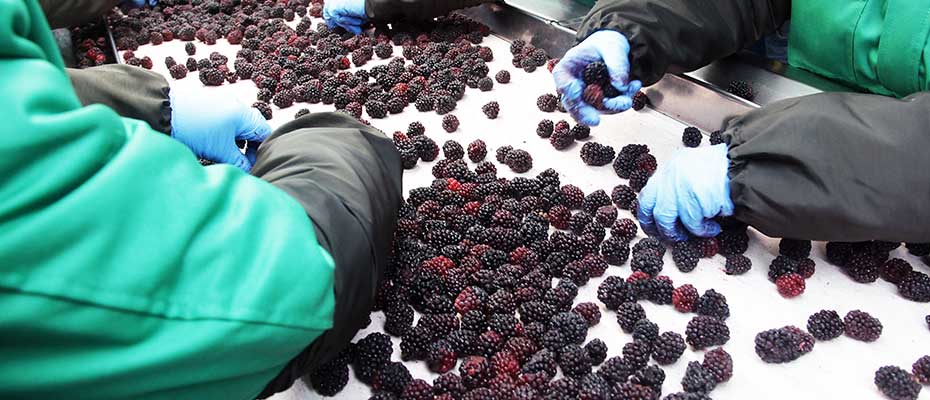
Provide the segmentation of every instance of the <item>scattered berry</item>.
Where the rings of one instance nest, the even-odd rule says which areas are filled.
[[[702,364],[696,361],[693,361],[688,363],[685,374],[681,382],[683,390],[689,393],[701,393],[705,394],[711,392],[716,386],[717,382],[715,376],[709,371],[702,366]]]
[[[726,256],[725,272],[730,275],[739,275],[743,274],[751,269],[752,265],[751,260],[740,253],[735,255]]]
[[[699,146],[701,142],[702,138],[702,134],[697,128],[693,127],[688,127],[683,131],[682,141],[685,146],[693,148]]]
[[[580,153],[581,157],[585,164],[593,166],[601,166],[609,164],[613,160],[615,153],[612,147],[594,142],[588,142],[583,145]]]
[[[804,279],[801,275],[794,273],[789,273],[783,275],[776,279],[776,285],[779,292],[783,297],[790,298],[796,297],[804,292],[805,288],[805,283]]]
[[[836,311],[830,310],[822,310],[809,317],[807,325],[808,332],[818,340],[824,341],[834,339],[842,335],[845,330],[845,324]]]
[[[482,109],[483,113],[490,119],[497,119],[500,109],[498,102],[492,101],[483,106]]]
[[[912,375],[903,369],[893,366],[883,366],[876,371],[874,379],[874,383],[885,396],[894,400],[913,400],[917,399],[921,389],[921,386]]]
[[[513,171],[519,173],[524,173],[532,169],[533,161],[529,153],[524,150],[515,149],[508,154],[504,163]]]
[[[557,109],[558,103],[558,99],[555,95],[549,94],[545,94],[540,96],[537,100],[537,106],[541,111],[546,112],[553,112]]]
[[[450,133],[454,132],[458,129],[459,125],[459,121],[456,115],[448,114],[443,117],[442,122],[442,126],[445,131]]]
[[[753,100],[754,96],[753,88],[748,82],[741,80],[730,81],[727,91],[730,93],[749,101]]]
[[[713,375],[718,384],[728,381],[732,377],[733,371],[733,361],[731,356],[722,348],[716,348],[705,353],[704,359],[702,366]]]
[[[694,311],[699,297],[698,291],[691,284],[685,284],[675,289],[672,293],[672,303],[676,310],[680,312],[686,313]]]
[[[930,356],[924,356],[919,359],[913,364],[912,369],[913,374],[918,381],[922,384],[930,384]]]
[[[844,319],[846,335],[854,339],[866,342],[872,342],[878,339],[881,335],[883,327],[880,321],[867,313],[859,310],[855,310],[848,312]]]
[[[654,351],[652,355],[653,359],[660,365],[667,365],[675,363],[679,359],[686,349],[686,345],[684,339],[678,334],[674,332],[663,332],[656,340],[654,344]]]
[[[506,70],[500,70],[495,76],[495,78],[498,83],[505,84],[509,83],[511,79],[511,74]]]
[[[724,345],[729,341],[730,335],[729,329],[723,321],[713,317],[698,315],[693,318],[687,325],[686,330],[686,342],[696,349],[701,349],[709,347]]]
[[[793,326],[786,326],[786,327],[764,331],[758,334],[755,339],[755,350],[758,356],[764,361],[768,363],[783,363],[792,361],[811,351],[814,345],[814,337],[807,333]]]

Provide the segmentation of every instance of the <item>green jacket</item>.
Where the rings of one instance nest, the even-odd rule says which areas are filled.
[[[333,262],[318,245],[312,225],[301,205],[274,186],[227,166],[202,167],[183,145],[135,120],[123,118],[104,106],[81,106],[70,85],[43,14],[35,0],[0,0],[0,87],[4,88],[0,175],[0,331],[0,398],[252,398],[297,354],[333,324]]]

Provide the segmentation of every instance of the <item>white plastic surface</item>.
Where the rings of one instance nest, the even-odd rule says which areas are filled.
[[[663,274],[670,276],[677,286],[688,282],[702,291],[713,288],[727,297],[732,315],[727,321],[732,338],[724,347],[734,358],[734,377],[711,393],[714,399],[869,399],[882,397],[872,382],[875,370],[884,365],[896,365],[909,370],[912,363],[930,352],[930,333],[923,317],[930,313],[930,305],[907,301],[897,295],[895,287],[881,280],[869,286],[856,283],[825,261],[823,243],[816,243],[811,257],[817,262],[817,273],[807,281],[807,291],[797,299],[782,299],[766,275],[770,261],[777,255],[777,241],[752,231],[748,255],[753,261],[753,270],[742,276],[729,276],[722,272],[724,258],[702,259],[694,273],[681,274],[667,252]],[[589,168],[579,159],[580,142],[565,151],[557,151],[534,133],[540,119],[570,119],[566,114],[540,112],[535,104],[537,96],[555,91],[550,74],[543,67],[531,75],[511,66],[508,42],[491,35],[483,44],[494,49],[495,60],[489,64],[492,76],[504,68],[512,74],[511,84],[497,84],[489,93],[470,88],[454,112],[462,124],[457,132],[447,134],[441,127],[441,115],[419,112],[411,105],[403,113],[370,122],[385,132],[405,131],[411,121],[421,121],[426,127],[427,134],[441,146],[447,140],[456,140],[464,147],[479,137],[488,144],[488,159],[493,161],[495,149],[506,144],[531,152],[535,167],[524,175],[532,177],[549,166],[560,171],[562,182],[577,185],[587,193],[601,188],[609,193],[620,181],[609,166]],[[835,309],[842,315],[853,309],[865,310],[880,319],[885,328],[880,340],[867,344],[843,337],[827,342],[818,342],[812,352],[793,362],[780,365],[763,363],[754,353],[753,339],[758,332],[787,325],[805,327],[808,316],[821,309]],[[682,124],[648,109],[604,117],[602,125],[592,128],[591,140],[612,146],[617,150],[630,143],[646,143],[661,165],[681,146]],[[603,278],[593,279],[582,288],[576,302],[592,301],[601,306],[602,321],[589,331],[588,338],[602,338],[609,347],[608,357],[616,356],[631,337],[620,330],[613,312],[606,310],[596,299],[596,290]],[[642,302],[650,319],[664,331],[671,330],[682,334],[693,314],[680,314],[671,307]],[[135,55],[152,57],[156,70],[168,77],[163,58],[171,55],[181,64],[187,59],[182,42],[176,40],[159,46],[143,46]],[[702,361],[703,353],[688,349],[678,362],[667,367],[663,395],[681,390],[680,381],[688,361]],[[249,80],[210,89],[252,104],[258,91]],[[431,163],[422,162],[404,174],[404,190],[431,184]],[[274,107],[273,128],[291,120],[296,110],[331,111],[333,106],[298,104],[284,110]],[[340,399],[363,399],[372,395],[369,387],[357,381],[351,371],[349,385],[336,397]],[[312,399],[321,397],[299,381],[291,389],[272,398],[276,400]],[[233,62],[237,48],[222,41],[213,47],[197,42],[197,59],[207,57],[211,51],[221,51]],[[422,361],[407,363],[413,375],[431,382],[437,375],[429,372]],[[480,108],[489,101],[499,101],[501,108],[499,119],[489,121]],[[382,328],[383,313],[372,314],[372,325],[359,332],[355,340]],[[926,270],[926,264],[906,254],[902,246],[891,255],[907,259],[916,268]],[[202,85],[194,72],[171,85]],[[629,276],[629,265],[609,268],[606,275]],[[516,174],[496,162],[500,176],[512,177]],[[399,338],[394,338],[394,360],[399,361]],[[923,389],[920,399],[930,399],[930,390]],[[631,213],[621,210],[619,218],[632,218]],[[386,61],[375,60],[362,67],[368,68]],[[281,288],[282,294],[293,295],[291,288]]]

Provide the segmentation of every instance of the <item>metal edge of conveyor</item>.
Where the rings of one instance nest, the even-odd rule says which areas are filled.
[[[108,41],[110,44],[111,49],[113,53],[116,64],[123,64],[124,62],[118,51],[114,37],[106,16],[102,17],[102,22],[106,30]]]

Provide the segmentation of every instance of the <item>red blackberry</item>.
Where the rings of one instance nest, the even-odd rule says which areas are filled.
[[[450,133],[454,132],[458,129],[459,125],[459,121],[456,115],[448,114],[443,117],[442,122],[442,126],[445,131]]]
[[[733,371],[733,361],[731,355],[728,353],[721,347],[709,351],[705,354],[702,366],[714,376],[715,381],[719,384],[727,381],[732,377]]]
[[[844,317],[845,331],[846,335],[854,339],[866,342],[872,342],[878,339],[881,335],[883,327],[880,321],[869,314],[859,310],[852,310]]]
[[[196,54],[196,47],[194,43],[190,42],[189,42],[185,44],[185,51],[187,55],[192,56]]]
[[[173,79],[182,79],[186,77],[188,70],[185,65],[177,64],[169,67],[169,73]]]
[[[555,95],[549,94],[545,94],[540,96],[537,100],[537,106],[541,111],[546,112],[554,112],[558,105],[558,99]]]
[[[913,269],[909,262],[899,258],[895,258],[887,261],[880,267],[880,277],[886,281],[897,285],[905,279]]]
[[[272,119],[272,109],[268,104],[264,102],[259,101],[252,104],[252,107],[257,109],[262,115],[266,120]]]
[[[511,170],[517,173],[524,173],[532,169],[533,161],[531,155],[524,150],[517,149],[510,152],[507,156],[505,163]]]
[[[459,293],[454,302],[455,311],[460,314],[464,314],[472,310],[481,310],[488,299],[488,294],[482,289],[476,286],[470,286]]]
[[[603,107],[604,96],[604,92],[600,85],[596,84],[588,84],[584,89],[582,95],[582,100],[586,103],[594,107],[599,109]]]
[[[805,282],[803,277],[796,273],[788,273],[777,278],[775,283],[780,294],[786,298],[793,298],[803,293],[805,289]]]
[[[214,68],[201,68],[199,74],[199,78],[202,83],[207,86],[218,86],[222,85],[225,81],[225,74],[219,70]]]
[[[728,86],[727,91],[728,92],[749,101],[753,100],[754,96],[754,92],[752,86],[748,82],[741,80],[736,80],[730,82]]]
[[[617,321],[622,330],[627,333],[632,332],[636,322],[642,319],[646,318],[645,312],[642,307],[642,306],[634,302],[625,302],[614,308],[617,310]]]
[[[702,134],[697,128],[693,127],[687,127],[683,133],[682,140],[683,144],[687,147],[697,147],[700,145],[702,138]]]
[[[600,322],[601,315],[600,311],[597,305],[591,302],[583,302],[576,305],[573,311],[584,319],[589,327],[596,325]]]
[[[930,384],[930,356],[923,356],[914,363],[912,367],[912,372],[919,383],[923,384]]]
[[[633,96],[632,102],[632,107],[635,111],[639,111],[643,109],[647,105],[651,103],[648,98],[644,92],[640,91]]]
[[[718,130],[716,131],[715,131],[710,134],[709,141],[711,145],[716,145],[725,143],[725,139],[723,135],[723,131]]]
[[[807,240],[783,239],[779,242],[779,254],[795,259],[802,259],[810,257],[811,247],[812,249],[811,241]]]
[[[574,143],[575,139],[571,132],[567,132],[555,129],[549,138],[550,144],[557,150],[563,150],[568,148]]]
[[[615,153],[612,147],[593,142],[588,142],[583,145],[580,155],[585,164],[595,166],[602,166],[608,164],[613,160]]]
[[[654,351],[652,355],[653,359],[660,365],[669,365],[675,363],[682,355],[686,349],[686,345],[683,338],[678,334],[674,332],[663,332],[656,340],[654,344]]]
[[[874,383],[884,395],[890,399],[897,400],[916,400],[921,390],[921,386],[913,376],[905,370],[895,366],[883,366],[876,371],[874,378]]]
[[[689,284],[685,284],[675,289],[672,293],[672,303],[676,310],[680,312],[686,313],[694,311],[699,298],[698,290]]]
[[[709,347],[724,345],[729,341],[730,335],[729,329],[724,321],[716,318],[702,315],[697,315],[687,324],[686,331],[686,342],[696,349],[701,349]]]
[[[511,74],[506,70],[501,70],[495,75],[495,79],[498,83],[502,84],[506,84],[510,82],[511,78]]]
[[[477,356],[468,356],[460,365],[459,370],[464,386],[469,389],[472,389],[485,386],[488,380],[492,377],[493,371],[488,361],[485,357]]]
[[[490,119],[497,119],[500,109],[499,102],[493,101],[484,105],[482,108],[483,113]]]
[[[762,360],[768,363],[784,363],[792,361],[808,353],[813,349],[814,343],[814,337],[807,333],[793,326],[786,326],[782,328],[763,331],[756,335],[755,342],[755,352]]]
[[[830,310],[822,310],[809,317],[807,324],[807,330],[815,339],[823,341],[835,339],[843,334],[845,330],[845,325],[843,321],[839,316],[836,311]]]
[[[910,271],[898,285],[898,290],[900,295],[905,298],[912,301],[925,303],[930,301],[930,276],[918,271]]]
[[[567,229],[569,226],[569,220],[572,214],[565,206],[559,205],[551,207],[547,215],[547,217],[551,225],[557,229]]]

